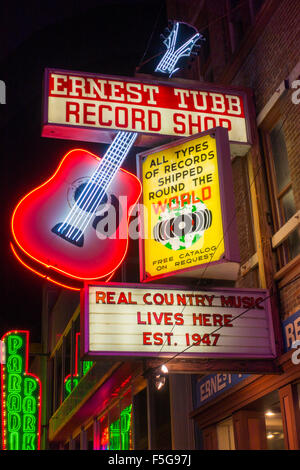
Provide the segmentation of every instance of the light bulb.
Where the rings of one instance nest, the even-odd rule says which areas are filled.
[[[166,380],[164,376],[156,376],[155,385],[158,391],[159,390],[165,385]]]

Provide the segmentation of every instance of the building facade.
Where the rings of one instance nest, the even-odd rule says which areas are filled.
[[[143,360],[119,361],[114,359],[80,360],[80,302],[78,293],[55,290],[45,286],[43,321],[43,350],[50,358],[43,363],[47,369],[45,380],[46,400],[43,409],[43,444],[45,448],[110,450],[130,449],[300,449],[300,366],[292,344],[300,338],[300,161],[299,157],[300,135],[299,61],[300,39],[297,33],[299,10],[296,0],[216,0],[168,0],[167,5],[168,18],[192,23],[206,39],[192,68],[182,75],[182,79],[251,88],[255,107],[254,141],[247,155],[231,157],[241,262],[239,276],[233,287],[270,289],[278,359],[267,369],[259,371],[252,361],[242,361],[240,369],[222,361],[212,369],[194,361],[191,365],[180,359],[170,366],[165,386],[159,391],[155,385],[155,361]],[[138,244],[133,243],[126,261],[115,279],[122,282],[137,281],[138,265]]]

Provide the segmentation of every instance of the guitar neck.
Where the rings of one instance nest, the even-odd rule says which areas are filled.
[[[114,176],[117,172],[121,166],[129,151],[137,137],[138,133],[130,132],[126,132],[120,131],[116,136],[110,146],[107,150],[94,174],[92,177],[92,181],[97,183],[103,187],[101,188],[107,189]]]

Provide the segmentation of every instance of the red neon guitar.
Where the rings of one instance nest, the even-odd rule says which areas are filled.
[[[119,132],[102,159],[84,150],[73,150],[64,157],[54,175],[47,181],[24,197],[17,206],[13,214],[11,227],[14,240],[11,247],[15,255],[25,266],[39,275],[53,282],[78,290],[84,280],[100,279],[108,281],[125,257],[128,244],[128,221],[131,209],[137,202],[141,193],[141,185],[137,177],[119,168],[136,139],[138,133],[128,132]],[[176,64],[181,57],[190,55],[196,42],[201,36],[192,26],[176,22],[167,41],[166,64],[162,60],[157,70],[162,73],[174,73]],[[116,217],[105,238],[99,236],[98,226],[108,214],[108,207],[114,209]],[[187,40],[185,35],[183,44],[177,47],[179,24],[185,30],[192,31],[192,38]],[[168,65],[172,57],[172,65]]]
[[[85,150],[73,150],[64,157],[54,175],[47,181],[24,197],[17,206],[12,216],[12,233],[16,243],[13,247],[16,255],[27,265],[51,280],[56,280],[70,286],[70,283],[66,281],[69,277],[81,281],[89,279],[103,279],[112,274],[121,263],[127,251],[128,239],[128,223],[130,208],[136,204],[141,192],[141,185],[137,177],[124,170],[119,170],[120,164],[124,159],[136,137],[135,133],[123,132],[118,134],[114,141],[102,159]],[[107,208],[114,208],[113,222],[108,238],[99,237],[98,224],[108,215]],[[73,281],[71,286],[78,286]]]

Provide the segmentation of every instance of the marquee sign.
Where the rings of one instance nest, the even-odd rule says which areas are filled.
[[[38,450],[40,446],[41,410],[41,383],[38,377],[28,372],[29,344],[29,331],[17,331],[7,332],[1,340],[5,342],[6,358],[6,363],[1,365],[2,407],[2,446],[3,450]]]
[[[140,248],[140,281],[149,281],[170,275],[195,277],[204,272],[206,278],[225,279],[236,279],[239,268],[239,252],[234,210],[235,206],[233,191],[232,173],[227,130],[219,128],[185,139],[178,140],[170,144],[141,153],[137,157],[139,178],[143,182]]]
[[[189,83],[158,81],[68,71],[56,69],[46,69],[45,74],[44,101],[44,118],[42,135],[47,137],[111,143],[112,131],[120,130],[137,132],[141,134],[135,144],[141,146],[166,141],[166,136],[179,137],[188,136],[219,126],[228,128],[230,141],[238,145],[239,155],[246,153],[251,143],[249,120],[249,97],[247,91],[236,88],[223,88],[210,84]]]
[[[81,306],[83,330],[81,350],[85,356],[154,356],[158,357],[171,356],[189,348],[181,357],[230,358],[275,358],[275,348],[270,303],[267,290],[257,289],[222,289],[190,291],[183,287],[173,286],[169,287],[152,285],[106,283],[86,284],[82,292]]]

